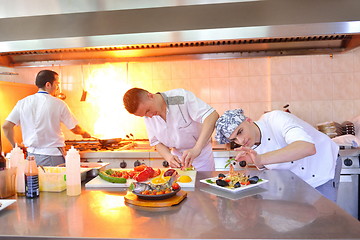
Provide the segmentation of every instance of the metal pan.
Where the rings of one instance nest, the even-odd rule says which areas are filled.
[[[98,139],[100,138],[91,137],[96,140],[103,146],[109,146],[111,145],[120,143],[123,139],[121,138],[104,139]]]

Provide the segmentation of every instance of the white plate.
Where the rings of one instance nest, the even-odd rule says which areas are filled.
[[[216,177],[212,178],[209,178],[200,180],[200,182],[204,183],[213,187],[230,192],[237,192],[252,188],[256,187],[260,185],[268,182],[269,180],[264,179],[260,179],[262,180],[255,184],[251,184],[243,186],[243,184],[241,187],[237,188],[222,187],[217,185],[215,182],[218,178]],[[209,183],[205,180],[211,180],[215,183]]]
[[[17,201],[14,199],[10,199],[2,200],[1,198],[0,203],[1,203],[0,210],[0,211],[4,209],[15,202]]]

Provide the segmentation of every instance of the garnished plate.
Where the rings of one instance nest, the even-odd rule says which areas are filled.
[[[227,186],[227,187],[220,186],[216,184],[216,179],[217,181],[218,177],[214,177],[212,178],[208,178],[200,180],[200,182],[201,182],[216,188],[219,189],[231,192],[237,192],[252,188],[253,188],[268,182],[270,180],[262,179],[258,179],[260,180],[256,183],[247,185],[241,185],[240,187],[236,188]]]

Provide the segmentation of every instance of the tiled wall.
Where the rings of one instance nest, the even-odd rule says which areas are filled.
[[[285,104],[289,104],[292,112],[312,124],[328,121],[344,122],[360,114],[360,48],[342,54],[269,57],[219,60],[203,60],[151,62],[112,63],[100,65],[68,66],[56,66],[52,68],[61,74],[62,82],[62,88],[68,97],[66,101],[77,117],[82,125],[94,132],[94,119],[104,116],[109,121],[109,125],[120,125],[126,129],[126,133],[136,133],[137,138],[146,138],[145,128],[142,119],[127,114],[122,105],[122,95],[129,87],[141,87],[153,92],[164,91],[175,88],[183,88],[193,91],[199,97],[213,106],[220,114],[229,109],[238,108],[243,108],[248,116],[256,120],[265,111],[282,108]],[[18,76],[0,76],[2,81],[12,81],[33,84],[35,74],[42,68],[17,68]],[[82,91],[82,78],[87,85],[89,101],[80,102]],[[105,100],[99,105],[95,106],[91,100],[92,94],[95,99]],[[106,104],[111,105],[111,109],[108,113],[101,110]],[[102,97],[96,96],[99,91],[107,93]],[[96,80],[96,84],[88,83]],[[68,137],[74,137],[67,132]]]

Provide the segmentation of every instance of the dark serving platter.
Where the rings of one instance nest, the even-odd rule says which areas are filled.
[[[158,195],[146,195],[134,192],[133,190],[132,193],[136,195],[137,197],[138,195],[138,198],[146,200],[160,200],[167,199],[176,195],[176,193],[180,191],[182,189],[180,188],[178,189],[173,191],[169,193]]]

